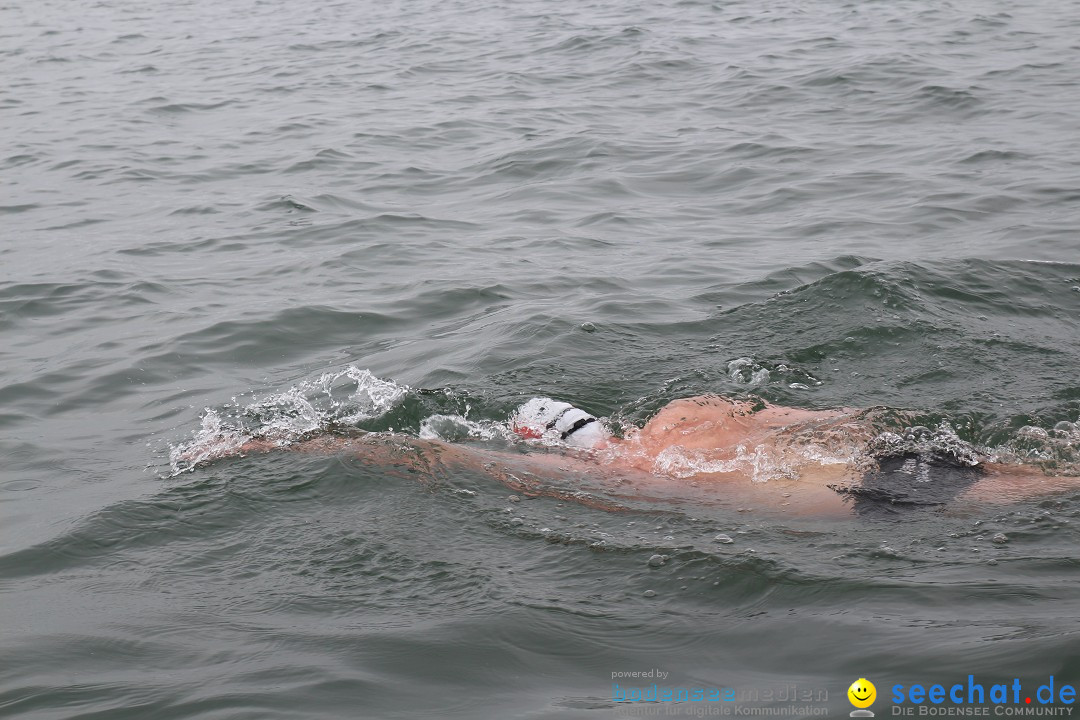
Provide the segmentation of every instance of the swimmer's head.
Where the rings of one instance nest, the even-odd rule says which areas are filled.
[[[518,408],[510,419],[511,427],[519,436],[530,439],[540,439],[573,447],[586,448],[596,448],[608,440],[610,436],[602,423],[590,414],[567,403],[547,398],[533,398]]]

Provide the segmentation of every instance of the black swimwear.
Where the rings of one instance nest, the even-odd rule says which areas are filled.
[[[829,485],[830,488],[852,499],[856,515],[883,517],[895,516],[904,510],[939,508],[976,483],[983,474],[983,468],[946,462],[939,459],[928,460],[918,454],[883,458],[878,461],[878,467],[866,473],[858,486]]]

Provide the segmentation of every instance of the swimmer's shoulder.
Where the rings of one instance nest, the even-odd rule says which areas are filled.
[[[756,422],[772,427],[783,427],[811,422],[839,420],[852,417],[855,411],[845,408],[826,410],[811,410],[786,406],[764,404],[765,406],[753,412],[753,417]]]

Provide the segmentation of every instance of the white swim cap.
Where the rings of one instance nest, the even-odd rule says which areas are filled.
[[[511,418],[512,429],[522,437],[546,440],[565,444],[572,447],[591,448],[595,447],[607,439],[608,435],[602,424],[592,415],[565,402],[557,401],[550,398],[533,398],[518,408]]]

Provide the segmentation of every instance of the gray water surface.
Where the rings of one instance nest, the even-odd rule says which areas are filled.
[[[1080,445],[1060,424],[1080,419],[1080,4],[1066,3],[871,1],[499,3],[45,2],[0,6],[0,497],[3,501],[0,715],[24,718],[600,718],[629,716],[612,698],[612,672],[663,669],[673,684],[755,689],[797,686],[828,693],[816,706],[844,717],[848,684],[862,676],[877,683],[879,717],[893,683],[1010,682],[1080,682],[1076,549],[1080,492],[1057,492],[997,505],[963,504],[837,518],[785,517],[699,492],[626,502],[618,513],[549,497],[508,501],[509,490],[485,473],[447,467],[422,475],[373,459],[281,453],[225,460],[176,474],[169,455],[210,425],[303,431],[391,430],[410,438],[430,431],[432,416],[458,418],[439,432],[465,445],[499,446],[490,434],[524,398],[550,394],[629,427],[672,400],[705,391],[811,408],[883,406],[913,410],[929,428],[944,422],[967,441],[1075,473]],[[742,707],[788,707],[758,698]]]

